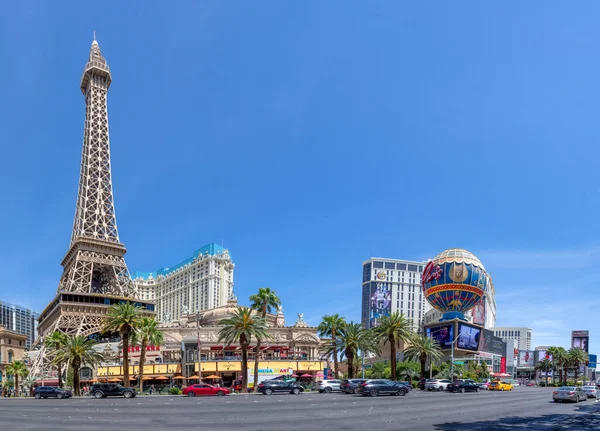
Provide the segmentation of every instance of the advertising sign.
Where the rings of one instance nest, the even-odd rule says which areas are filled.
[[[597,368],[597,355],[593,354],[589,354],[589,362],[588,367],[592,369],[593,369]]]
[[[500,372],[502,373],[506,373],[507,368],[507,364],[506,357],[502,357],[500,363]]]
[[[391,310],[391,298],[392,292],[391,283],[381,282],[372,282],[370,285],[371,292],[370,293],[370,306],[369,311],[370,327],[372,328],[378,325],[381,318],[390,314]]]
[[[485,297],[482,297],[481,299],[475,306],[472,310],[473,323],[477,325],[485,325],[485,314],[486,310],[485,305]]]
[[[454,324],[445,324],[440,326],[430,327],[426,328],[426,335],[430,338],[435,341],[440,345],[441,349],[450,349],[452,345],[454,338]]]
[[[506,344],[501,338],[494,335],[493,331],[487,329],[483,329],[483,335],[480,347],[481,351],[503,356],[505,355],[506,349]]]
[[[586,351],[584,352],[589,352],[589,330],[578,330],[576,331],[572,331],[572,348],[576,348]]]
[[[546,359],[550,360],[551,362],[552,358],[552,355],[550,354],[545,350],[538,350],[534,353],[536,354],[536,359],[535,357],[536,362],[538,361],[542,361]]]
[[[462,323],[458,323],[458,333],[457,348],[466,350],[477,351],[479,347],[481,332],[481,328],[469,325]]]
[[[521,351],[519,352],[518,361],[518,366],[521,367],[533,368],[535,363],[534,359],[534,352],[532,351]]]

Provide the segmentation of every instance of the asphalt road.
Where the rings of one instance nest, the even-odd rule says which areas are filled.
[[[168,396],[139,397],[131,399],[116,398],[100,399],[79,398],[66,400],[0,399],[0,431],[25,430],[189,430],[194,429],[247,431],[266,430],[436,430],[557,430],[600,429],[600,403],[592,400],[578,404],[558,404],[551,402],[551,389],[520,387],[511,392],[486,392],[461,394],[414,391],[403,397],[383,396],[375,398],[349,395],[308,393],[299,395],[236,395],[227,397],[191,398]]]

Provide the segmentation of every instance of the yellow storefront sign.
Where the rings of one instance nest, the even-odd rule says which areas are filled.
[[[219,372],[234,371],[241,371],[241,361],[227,361],[225,362],[218,362],[217,367]]]
[[[302,362],[298,362],[298,370],[301,371],[320,371],[323,369],[322,366],[322,362],[316,361],[300,361]]]
[[[217,370],[217,366],[216,362],[202,362],[202,372],[216,372]],[[199,371],[198,364],[196,361],[195,366],[195,371],[197,372]]]

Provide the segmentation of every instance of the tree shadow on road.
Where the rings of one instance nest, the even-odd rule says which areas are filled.
[[[572,431],[583,430],[600,430],[600,404],[595,403],[591,405],[583,405],[576,408],[574,412],[564,413],[559,413],[534,417],[524,417],[510,416],[500,419],[484,421],[470,422],[450,422],[433,426],[433,430],[444,431],[462,431],[466,430],[473,431],[495,431],[499,430],[506,431],[513,431],[536,430],[543,431],[566,430]]]

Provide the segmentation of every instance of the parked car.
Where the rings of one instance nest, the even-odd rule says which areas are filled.
[[[58,399],[69,398],[72,396],[72,392],[63,389],[58,387],[46,386],[42,386],[35,388],[33,392],[33,396],[37,399],[46,398],[56,398]]]
[[[397,395],[401,395],[403,396],[407,394],[409,390],[403,385],[397,382],[394,382],[390,380],[378,379],[374,379],[370,380],[366,380],[358,386],[358,392],[365,396],[377,396],[381,394]]]
[[[407,381],[399,381],[398,383],[402,384],[408,388],[409,390],[409,391],[413,389],[413,387],[411,383]]]
[[[447,386],[447,390],[450,392],[462,392],[460,393],[469,392],[479,392],[480,388],[479,384],[471,381],[457,381],[452,383]]]
[[[206,384],[200,383],[202,384],[195,384],[185,387],[181,393],[185,396],[193,397],[198,396],[220,396],[229,395],[230,391],[226,388],[211,386],[213,385]]]
[[[431,380],[431,379],[420,378],[418,385],[419,389],[424,390],[425,390],[425,386],[427,382]]]
[[[266,380],[258,385],[258,391],[264,395],[270,395],[274,393],[290,393],[295,395],[299,394],[304,391],[304,387],[296,383],[292,382],[287,382],[279,380]]]
[[[132,398],[136,396],[137,392],[132,388],[126,388],[119,384],[109,383],[97,383],[92,385],[89,392],[90,396],[92,396],[98,399],[103,398],[110,396],[122,396],[126,398]]]
[[[358,385],[366,380],[364,379],[353,379],[347,380],[342,380],[342,381],[340,385],[340,389],[343,393],[352,394],[357,394],[358,392]]]
[[[498,381],[493,381],[495,382],[491,382],[489,386],[489,390],[494,391],[506,391],[513,390],[513,385],[509,383]]]
[[[489,388],[489,382],[478,382],[477,384],[480,388],[482,390],[488,390]]]
[[[584,386],[581,388],[586,394],[588,398],[593,398],[597,399],[600,398],[600,391],[596,386],[588,385],[589,386]]]
[[[341,380],[324,380],[318,382],[318,391],[321,393],[330,393],[334,391],[340,391]]]
[[[429,391],[443,391],[447,389],[448,385],[452,383],[450,380],[444,379],[429,379],[425,384],[425,389]]]
[[[580,401],[586,401],[588,397],[586,393],[580,387],[564,386],[566,387],[561,387],[554,391],[553,392],[553,398],[554,402],[573,401],[577,403]]]

